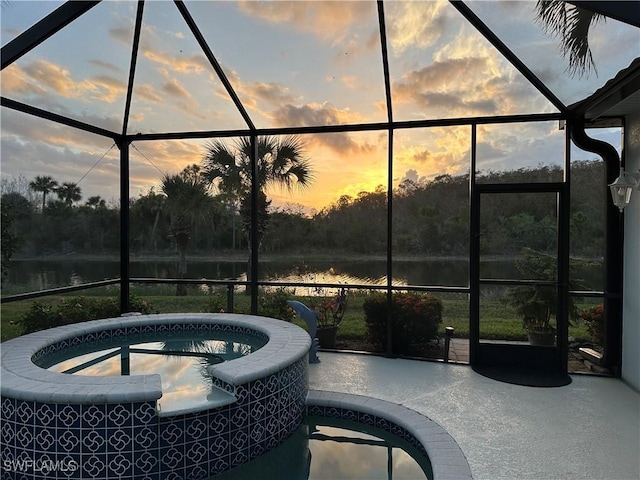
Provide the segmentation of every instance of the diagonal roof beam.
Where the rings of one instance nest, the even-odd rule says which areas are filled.
[[[0,97],[0,105],[5,107],[41,118],[49,120],[94,134],[114,139],[114,141],[121,138],[120,134],[83,122],[35,107],[4,97]]]
[[[588,10],[636,27],[640,27],[640,1],[636,0],[631,0],[619,1],[615,0],[599,1],[594,0],[584,1],[575,1],[567,0],[567,2],[583,9]]]
[[[558,97],[515,55],[479,17],[461,0],[448,0],[492,45],[533,85],[563,114],[568,114],[568,109]]]
[[[18,36],[1,49],[1,69],[7,67],[51,36],[82,15],[100,2],[98,1],[68,1]]]
[[[224,72],[214,55],[204,37],[197,26],[189,11],[181,0],[174,0],[175,3],[190,29],[203,51],[208,60],[216,72],[235,105],[245,121],[249,129],[255,131],[255,126]]]
[[[128,84],[127,91],[122,131],[122,135],[125,136],[128,128],[128,123],[131,105],[137,59],[143,14],[144,6],[144,0],[140,0],[138,4],[134,34],[131,58]]]
[[[377,4],[378,6],[379,28],[381,44],[383,66],[387,111],[388,120],[391,124],[393,121],[392,97],[391,92],[389,66],[385,18],[383,0],[378,0]]]

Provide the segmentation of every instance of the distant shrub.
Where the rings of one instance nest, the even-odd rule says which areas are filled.
[[[225,313],[227,306],[226,297],[220,293],[213,293],[209,298],[207,302],[206,311],[213,313]]]
[[[66,297],[60,298],[57,304],[35,301],[30,308],[20,319],[24,334],[64,325],[104,318],[118,317],[121,313],[120,308],[120,300],[116,297],[109,297],[101,299],[80,297],[70,298]],[[130,296],[130,303],[131,311],[146,314],[154,313],[149,303],[135,296]]]
[[[291,298],[291,295],[287,292],[285,288],[279,288],[272,292],[266,292],[259,296],[258,302],[259,306],[258,311],[259,315],[283,320],[291,323],[295,318],[295,314],[291,307],[287,304],[287,300]]]
[[[438,328],[442,321],[442,299],[426,294],[408,293],[394,293],[392,297],[391,313],[392,331],[392,345],[393,353],[402,354],[409,354],[412,345],[427,342],[437,337]],[[377,350],[382,350],[386,349],[387,327],[387,295],[380,293],[374,293],[365,299],[363,305],[368,339]]]
[[[604,309],[603,305],[598,305],[596,306],[584,311],[580,314],[580,318],[584,321],[594,343],[600,345],[604,345],[604,332],[605,322]]]

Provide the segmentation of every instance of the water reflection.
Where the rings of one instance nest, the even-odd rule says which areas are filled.
[[[133,342],[117,346],[107,345],[103,342],[83,346],[83,351],[75,352],[71,358],[66,351],[66,358],[54,358],[46,360],[40,365],[54,372],[92,376],[106,376],[160,374],[162,384],[162,397],[158,401],[158,409],[165,413],[211,405],[226,398],[226,394],[213,387],[213,382],[207,370],[208,366],[238,358],[250,354],[264,345],[265,341],[250,337],[224,333],[229,338],[219,339],[177,337],[162,341]]]
[[[259,266],[259,280],[264,281],[274,281],[296,283],[322,283],[372,285],[386,285],[386,260],[364,260],[359,261],[331,261],[305,262],[303,271],[294,262],[261,262]],[[4,285],[24,286],[24,291],[40,290],[119,277],[119,261],[25,261],[15,260]],[[469,285],[469,260],[462,258],[427,258],[418,260],[394,260],[392,284],[400,286],[409,285],[432,285],[465,287]],[[246,262],[189,261],[188,277],[216,280],[246,280]],[[170,261],[131,262],[131,276],[147,278],[175,278],[175,261]],[[520,274],[515,267],[514,259],[492,259],[481,262],[481,277],[486,278],[519,278]],[[602,262],[598,261],[580,268],[576,273],[592,290],[603,290],[603,275]]]
[[[429,460],[403,440],[388,433],[363,424],[337,419],[311,416],[306,418],[300,428],[286,442],[264,455],[234,470],[213,477],[209,480],[246,480],[258,478],[265,480],[278,480],[283,479],[302,480],[337,479],[345,480],[356,479],[416,480],[433,478]]]

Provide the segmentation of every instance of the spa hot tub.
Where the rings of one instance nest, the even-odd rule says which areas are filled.
[[[308,352],[311,340],[304,330],[290,323],[259,316],[231,314],[165,314],[113,318],[60,327],[19,337],[2,344],[0,405],[2,418],[0,441],[3,474],[9,478],[41,478],[48,473],[50,478],[70,478],[191,479],[206,478],[238,466],[271,450],[286,440],[302,423],[308,389]],[[204,394],[196,392],[196,400],[183,402],[179,398],[194,393],[189,387],[163,391],[163,377],[152,369],[137,375],[132,355],[145,355],[170,361],[172,357],[206,358],[198,373],[204,378]],[[178,355],[172,345],[191,340],[198,342],[213,338],[230,344],[236,336],[251,339],[247,354],[225,359],[226,352],[197,352],[203,355]],[[119,364],[120,374],[91,371],[101,364],[106,366],[109,354]],[[154,353],[153,341],[169,345],[165,352]],[[162,396],[175,396],[178,400],[162,405]],[[54,371],[55,367],[74,359],[76,364]]]

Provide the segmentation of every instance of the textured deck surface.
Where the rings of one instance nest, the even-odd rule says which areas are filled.
[[[521,480],[525,479],[590,480],[638,480],[640,476],[640,395],[619,379],[574,374],[571,385],[557,388],[532,388],[498,382],[477,374],[469,366],[385,358],[366,355],[319,352],[321,363],[309,366],[311,389],[366,395],[406,406],[425,415],[446,429],[460,446],[468,461],[474,480]]]

